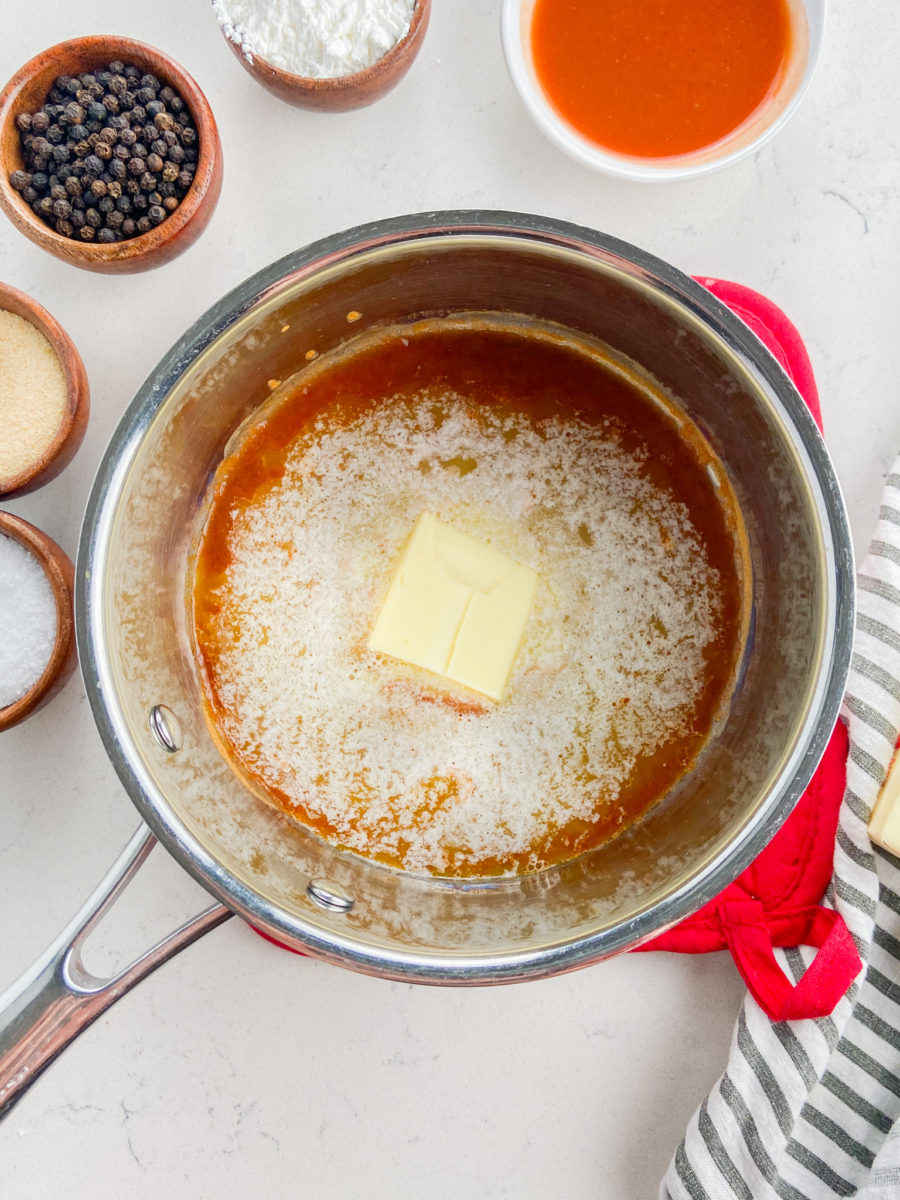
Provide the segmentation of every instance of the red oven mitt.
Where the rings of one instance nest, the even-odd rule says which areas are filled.
[[[837,723],[822,760],[800,801],[775,837],[738,879],[691,917],[637,949],[699,953],[728,948],[752,996],[768,1016],[775,1021],[827,1016],[862,968],[861,960],[841,915],[819,905],[831,877],[838,816],[845,788],[848,735],[842,722]],[[778,307],[757,293],[738,284],[700,277],[698,281],[732,309],[767,346],[797,386],[821,430],[822,426],[820,404],[809,358],[799,334]],[[776,962],[772,947],[815,946],[819,952],[799,982],[793,985]]]

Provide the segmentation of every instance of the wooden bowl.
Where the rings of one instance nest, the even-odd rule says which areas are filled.
[[[77,659],[74,631],[73,604],[74,568],[70,559],[54,540],[28,522],[11,514],[0,511],[0,535],[7,535],[21,544],[37,558],[50,583],[56,604],[57,630],[55,641],[46,667],[31,689],[19,699],[0,709],[0,732],[19,723],[45,705],[63,685],[74,669]]]
[[[169,56],[148,45],[120,36],[90,36],[59,43],[33,58],[16,73],[0,94],[0,205],[18,229],[39,246],[70,264],[102,273],[129,273],[158,266],[186,250],[206,228],[218,201],[222,179],[222,152],[216,124],[207,100],[191,76]],[[95,70],[117,59],[132,64],[160,78],[183,98],[197,127],[199,148],[198,163],[193,184],[176,210],[152,230],[116,244],[85,243],[59,234],[38,217],[9,183],[9,173],[24,167],[19,132],[14,121],[21,112],[36,112],[44,102],[55,79],[62,74],[74,75]]]
[[[408,31],[389,51],[369,67],[350,75],[319,79],[295,75],[271,64],[254,53],[250,62],[239,44],[223,34],[229,47],[242,66],[261,84],[280,98],[298,107],[322,111],[343,112],[369,105],[386,95],[407,72],[418,52],[426,32],[430,15],[431,0],[416,0]]]
[[[48,447],[17,475],[0,478],[0,496],[9,497],[35,490],[56,476],[71,460],[83,440],[90,411],[90,397],[88,381],[82,360],[72,340],[54,318],[40,305],[25,293],[0,282],[0,310],[9,311],[25,319],[45,337],[60,361],[66,382],[67,392],[66,402],[56,435]]]

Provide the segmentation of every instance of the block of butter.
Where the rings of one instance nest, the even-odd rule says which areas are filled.
[[[500,701],[514,659],[519,648],[534,596],[538,573],[425,512],[419,517],[397,568],[369,641],[370,649],[427,669]]]
[[[900,856],[900,754],[895,754],[872,812],[868,827],[869,838],[892,854]]]

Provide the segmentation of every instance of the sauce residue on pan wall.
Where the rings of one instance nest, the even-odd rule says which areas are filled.
[[[482,876],[538,870],[596,847],[634,822],[690,769],[726,705],[744,637],[744,541],[737,507],[723,470],[687,416],[629,365],[550,326],[470,315],[361,334],[345,350],[317,359],[285,384],[233,438],[211,488],[193,574],[193,627],[213,735],[239,775],[260,796],[340,847],[422,874]],[[405,540],[423,510],[536,569],[541,577],[524,637],[500,703],[368,649],[368,639]]]
[[[586,138],[616,153],[642,157],[665,157],[686,154],[713,145],[741,127],[776,89],[793,50],[796,38],[789,0],[536,0],[531,25],[532,59],[541,86],[558,113]]]

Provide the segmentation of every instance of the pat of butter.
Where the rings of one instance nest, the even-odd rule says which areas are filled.
[[[537,572],[425,513],[419,517],[395,574],[370,639],[369,648],[444,676],[497,700],[501,698],[527,622],[537,583]]]
[[[900,754],[896,754],[892,762],[872,812],[868,827],[868,831],[870,839],[891,853],[900,856]]]

